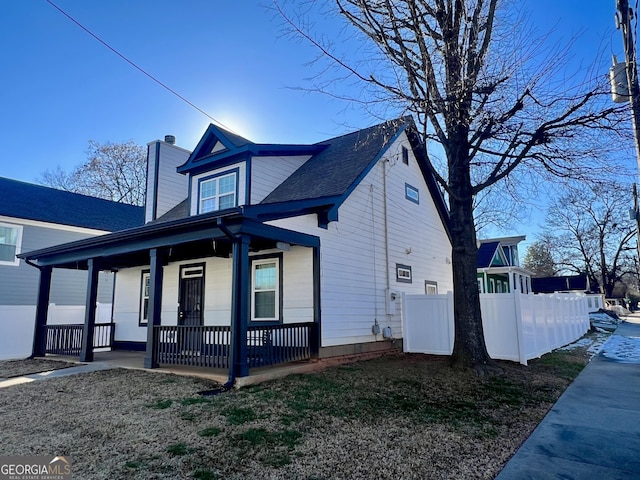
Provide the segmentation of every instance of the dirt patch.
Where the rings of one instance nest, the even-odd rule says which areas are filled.
[[[280,479],[462,479],[492,479],[527,437],[587,361],[586,349],[579,348],[548,355],[526,367],[500,361],[502,373],[482,380],[470,372],[454,371],[443,358],[418,355],[400,355],[350,364],[307,375],[300,375],[214,396],[202,396],[197,393],[217,387],[207,380],[135,370],[112,369],[4,388],[0,397],[0,420],[3,426],[0,448],[4,455],[70,455],[76,479]]]
[[[0,361],[0,380],[14,377],[26,375],[76,366],[79,365],[76,363],[52,360],[41,358],[36,358],[32,359],[16,360]]]

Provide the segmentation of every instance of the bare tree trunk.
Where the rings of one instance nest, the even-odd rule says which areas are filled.
[[[492,363],[486,349],[483,331],[477,275],[477,245],[475,228],[473,218],[473,196],[469,168],[452,168],[451,163],[468,163],[468,154],[464,155],[466,150],[462,147],[456,150],[459,155],[450,157],[449,181],[456,194],[449,197],[452,232],[452,256],[454,291],[455,338],[452,362],[457,367],[473,367],[480,369]]]

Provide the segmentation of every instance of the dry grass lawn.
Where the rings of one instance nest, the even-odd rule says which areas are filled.
[[[216,386],[200,379],[135,370],[114,369],[17,385],[0,390],[0,455],[69,455],[73,459],[74,479],[104,479],[493,479],[589,359],[583,348],[551,353],[525,367],[501,361],[502,373],[483,380],[471,373],[452,370],[442,358],[417,355],[399,355],[334,367],[315,374],[300,375],[214,396],[203,396],[198,393]],[[29,361],[0,363],[0,379],[51,367],[49,360],[37,366]]]

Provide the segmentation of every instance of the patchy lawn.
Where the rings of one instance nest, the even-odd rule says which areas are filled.
[[[303,479],[492,479],[526,438],[589,359],[585,346],[551,353],[525,367],[500,361],[503,373],[483,380],[471,373],[452,370],[443,358],[418,355],[399,355],[330,368],[319,373],[296,376],[214,396],[201,396],[198,392],[215,388],[214,384],[200,379],[134,370],[115,369],[29,383],[2,389],[0,396],[0,452],[4,455],[70,455],[73,461],[74,479],[268,479],[272,478]],[[0,363],[0,378],[7,362]]]

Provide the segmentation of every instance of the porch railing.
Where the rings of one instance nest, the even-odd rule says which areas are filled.
[[[299,323],[270,326],[252,326],[248,328],[247,346],[248,350],[248,362],[249,368],[253,368],[297,361],[311,358],[311,336],[316,324],[312,323]]]
[[[79,356],[82,350],[83,324],[61,324],[59,325],[46,325],[45,353],[58,355]],[[94,331],[93,348],[109,348],[113,345],[113,341],[115,329],[115,323],[96,323]]]
[[[162,325],[153,327],[156,331],[155,356],[159,364],[168,364],[215,368],[228,368],[231,336],[231,329],[227,326],[168,326]]]
[[[230,364],[231,344],[232,336],[230,326],[170,326],[162,325],[153,327],[156,329],[155,356],[159,364],[167,364],[226,369]],[[252,326],[248,328],[247,339],[247,361],[249,368],[253,368],[297,361],[311,358],[311,348],[313,336],[317,330],[317,323],[300,323],[271,326]]]

